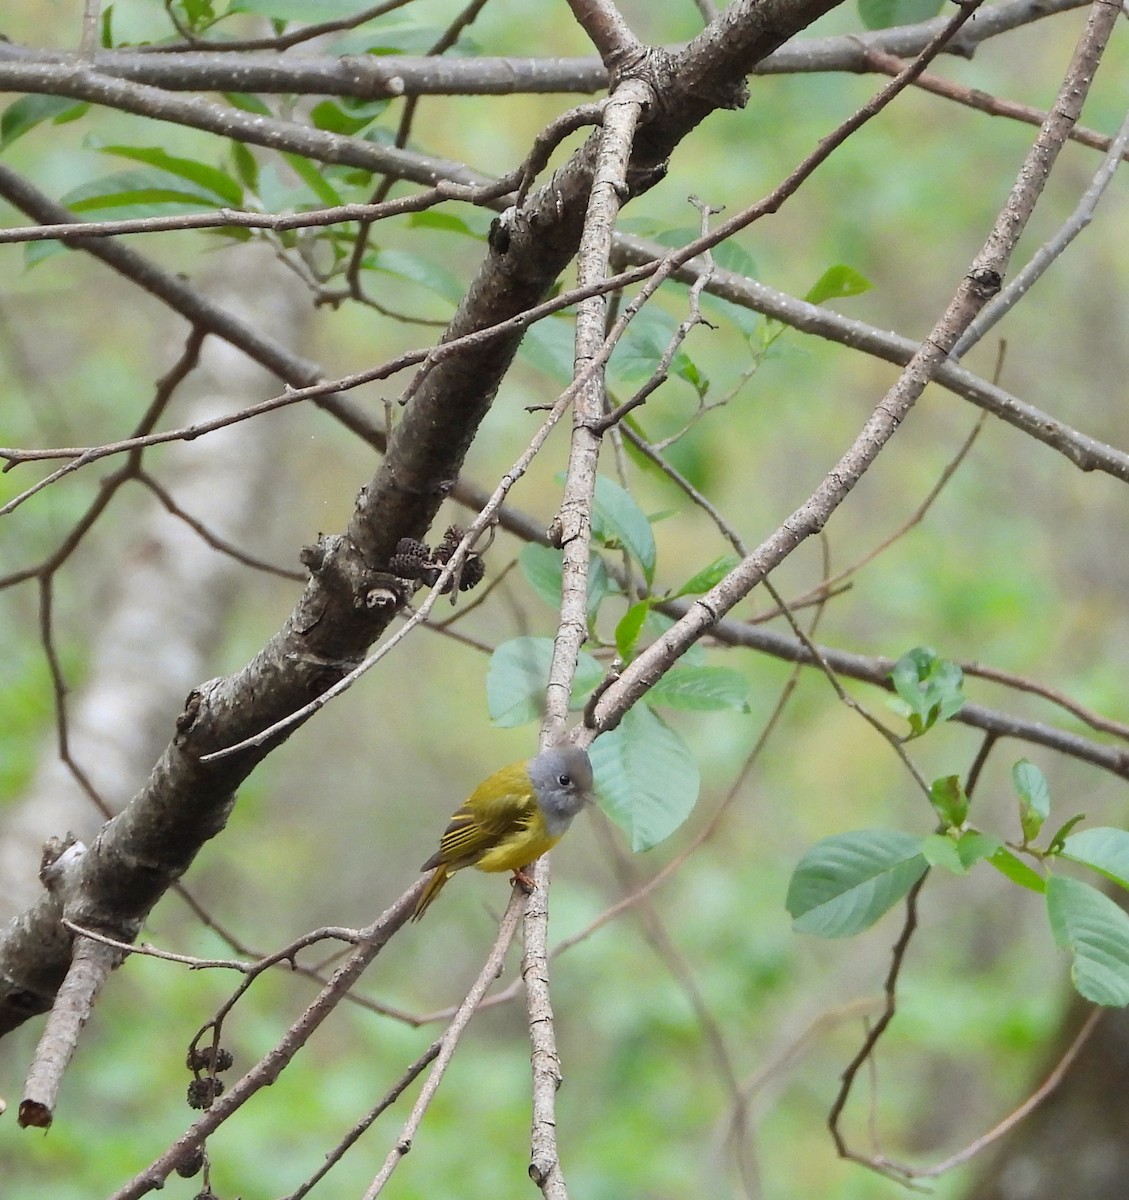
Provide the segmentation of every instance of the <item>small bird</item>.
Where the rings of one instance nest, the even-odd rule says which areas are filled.
[[[558,842],[584,804],[592,800],[593,771],[586,751],[570,745],[549,748],[531,759],[510,764],[484,780],[453,815],[436,852],[420,869],[434,872],[418,899],[412,920],[420,919],[452,874],[469,865],[486,872],[513,871],[514,880],[529,889],[533,883],[521,869],[548,851]]]

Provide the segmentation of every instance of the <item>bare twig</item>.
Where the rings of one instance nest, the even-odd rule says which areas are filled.
[[[1108,1010],[1095,1006],[1067,1049],[1043,1082],[1015,1109],[991,1129],[954,1154],[930,1167],[913,1169],[913,1178],[920,1179],[937,1177],[967,1162],[1003,1136],[1023,1120],[1059,1086],[1101,1018]]]
[[[828,1115],[827,1123],[840,1157],[866,1165],[881,1173],[905,1182],[908,1177],[908,1169],[882,1158],[860,1154],[850,1147],[840,1127],[841,1117],[858,1073],[871,1059],[875,1047],[894,1018],[897,1005],[897,985],[909,945],[917,926],[917,901],[928,875],[928,870],[913,884],[906,897],[906,914],[902,930],[891,951],[891,963],[884,985],[885,1005],[877,1021],[870,1027],[862,1045],[843,1072],[840,1087]]]
[[[972,88],[930,73],[923,73],[914,84],[917,88],[954,101],[992,116],[1001,116],[1040,127],[1047,117],[1047,112],[1032,106],[1001,98],[977,88]],[[869,45],[864,51],[867,62],[878,70],[893,75],[904,69],[905,63],[901,58],[885,52],[878,45]],[[1113,140],[1108,136],[1082,126],[1075,126],[1068,135],[1071,140],[1101,151],[1109,151]]]
[[[408,1152],[425,1113],[436,1093],[464,1030],[480,1004],[488,988],[500,972],[526,901],[524,893],[515,886],[492,948],[471,988],[439,1041],[440,1047],[431,1070],[393,1148],[389,1153],[380,1171],[364,1194],[364,1200],[375,1200],[399,1163]]]
[[[416,1061],[407,1068],[401,1077],[369,1112],[357,1122],[325,1158],[325,1162],[298,1188],[284,1200],[302,1200],[358,1140],[361,1135],[390,1107],[439,1054],[444,1042],[440,1039],[432,1043]]]
[[[203,1145],[208,1136],[260,1089],[272,1083],[320,1025],[334,1010],[391,937],[409,918],[424,882],[422,878],[368,927],[359,931],[360,943],[274,1047],[227,1091],[219,1097],[172,1146],[114,1194],[111,1200],[134,1200],[160,1187],[177,1166]]]
[[[91,1014],[97,996],[109,975],[121,959],[120,953],[112,947],[85,937],[77,937],[75,941],[71,965],[57,995],[36,1050],[26,1081],[18,1118],[20,1126],[46,1128],[52,1124],[56,1099],[63,1075],[76,1047],[82,1029]]]
[[[965,332],[952,351],[952,357],[957,360],[969,351],[1024,296],[1091,221],[1095,210],[1129,149],[1129,113],[1127,113],[1101,164],[1075,209],[1054,235],[1044,242],[1016,276],[984,309]]]

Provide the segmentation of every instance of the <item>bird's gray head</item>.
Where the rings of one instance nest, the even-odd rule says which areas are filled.
[[[589,757],[583,749],[573,746],[563,746],[547,749],[529,762],[528,771],[551,836],[560,836],[584,805],[592,800],[593,773]]]

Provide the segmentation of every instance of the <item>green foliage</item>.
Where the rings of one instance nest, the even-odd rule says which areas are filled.
[[[562,580],[562,551],[535,543],[527,543],[518,554],[519,565],[527,581],[540,598],[551,608],[558,608],[561,600]],[[595,616],[604,600],[610,595],[619,592],[618,586],[610,579],[603,558],[593,554],[589,559],[587,608],[590,622]]]
[[[871,282],[855,269],[843,264],[837,264],[828,268],[803,297],[810,303],[817,305],[831,299],[844,298],[862,294],[873,288]]]
[[[592,537],[606,548],[623,550],[639,565],[648,584],[653,582],[656,559],[656,545],[650,522],[630,493],[609,478],[601,475],[597,477],[592,518]]]
[[[987,857],[987,861],[1004,876],[1020,886],[1040,894],[1045,892],[1046,884],[1043,876],[1029,866],[1001,844],[997,850]]]
[[[381,249],[372,255],[366,256],[365,265],[373,271],[416,284],[432,292],[454,305],[460,299],[463,289],[457,278],[449,271],[414,253],[395,249]]]
[[[631,708],[617,728],[601,736],[590,748],[598,793],[603,809],[628,834],[633,851],[646,851],[664,840],[684,822],[696,803],[700,785],[699,769],[681,737],[644,703]]]
[[[602,735],[592,747],[598,793],[608,814],[627,832],[634,850],[649,849],[678,828],[693,809],[699,793],[699,771],[683,739],[653,711],[657,706],[698,713],[750,711],[748,680],[733,668],[705,663],[701,647],[691,647],[677,665],[663,674],[638,705],[628,713],[617,728]],[[501,644],[492,655],[487,677],[487,707],[493,723],[510,728],[539,717],[552,654],[552,643],[548,638],[521,637]],[[596,481],[592,539],[606,551],[626,554],[651,586],[657,564],[657,547],[649,519],[628,491],[602,475]],[[643,642],[661,635],[672,621],[653,607],[657,597],[646,596],[628,605],[615,627],[614,640],[619,661],[630,662]],[[526,545],[519,554],[519,564],[532,589],[552,608],[559,607],[562,583],[562,552],[539,545]],[[594,553],[589,561],[587,611],[590,637],[598,644],[597,623],[603,602],[621,594],[601,555]],[[694,595],[711,589],[739,560],[728,554],[699,569],[672,595]],[[581,653],[571,707],[580,708],[604,673],[595,658]]]
[[[1129,1006],[1129,914],[1092,885],[1051,873],[1055,858],[1063,858],[1089,868],[1120,887],[1129,890],[1129,831],[1103,827],[1068,833],[1082,818],[1074,816],[1055,833],[1045,850],[1033,846],[1051,812],[1050,790],[1041,769],[1024,758],[1013,764],[1012,773],[1024,843],[1011,849],[997,836],[966,827],[970,802],[958,776],[941,777],[930,788],[930,801],[946,832],[917,837],[898,831],[876,829],[843,834],[822,840],[804,855],[793,873],[786,904],[797,930],[827,937],[846,937],[864,931],[901,899],[929,865],[963,877],[978,861],[986,861],[1012,883],[1045,896],[1047,915],[1055,941],[1073,955],[1072,979],[1081,996],[1103,1006]],[[1015,851],[1027,852],[1047,874],[1043,874],[1024,862]]]
[[[938,722],[947,720],[956,714],[964,704],[962,691],[963,673],[958,665],[940,657],[929,647],[917,647],[904,654],[893,667],[891,679],[897,695],[887,701],[890,708],[908,721],[910,726],[910,739],[922,736]]]
[[[958,828],[962,827],[968,815],[969,801],[958,775],[950,775],[934,781],[930,790],[930,800],[945,828]]]
[[[939,13],[942,7],[941,0],[858,0],[858,11],[865,26],[869,29],[881,29],[890,28],[896,25],[913,24],[931,19]]]
[[[501,644],[491,657],[487,677],[487,704],[491,721],[501,727],[515,727],[540,717],[552,654],[552,639],[540,637],[521,637]],[[582,707],[585,699],[602,677],[603,672],[598,662],[582,652],[578,662],[571,705],[573,709]]]
[[[257,13],[281,20],[317,23],[342,19],[356,14],[357,7],[353,0],[233,0],[230,6],[230,12]]]
[[[99,147],[101,152],[125,158],[145,164],[168,176],[188,182],[204,196],[228,206],[235,207],[241,205],[243,200],[243,188],[224,170],[193,159],[173,155],[159,147],[139,147],[116,144]]]
[[[76,102],[68,98],[37,94],[20,97],[5,108],[0,118],[0,150],[5,149],[23,135],[42,122],[50,121],[57,126],[78,119],[90,108],[86,102]]]
[[[1013,784],[1020,801],[1020,821],[1025,844],[1037,838],[1050,812],[1050,798],[1048,785],[1042,771],[1034,764],[1022,758],[1012,766]]]
[[[652,306],[642,309],[632,320],[617,343],[608,365],[608,377],[612,384],[636,384],[644,382],[653,375],[676,334],[677,321],[662,310]],[[699,396],[704,396],[708,388],[708,379],[682,347],[676,351],[670,361],[669,374],[690,384]]]
[[[1061,851],[1061,857],[1088,866],[1122,888],[1129,889],[1129,832],[1109,827],[1096,827],[1065,838]],[[1056,834],[1055,842],[1060,839]]]
[[[389,102],[385,100],[367,101],[356,101],[346,97],[339,100],[325,100],[315,106],[311,111],[311,118],[316,127],[327,131],[350,136],[356,135],[369,126],[387,110]]]
[[[630,606],[616,626],[615,633],[615,642],[618,655],[622,661],[627,662],[633,658],[637,644],[642,633],[651,610],[651,603],[649,599],[644,599]]]
[[[733,711],[748,713],[750,709],[748,701],[749,687],[747,679],[739,672],[729,667],[704,665],[694,666],[679,665],[670,669],[657,681],[648,694],[648,702],[653,705],[664,705],[681,710],[702,712]]]
[[[672,594],[671,598],[703,594],[715,586],[741,562],[737,555],[725,555],[715,560],[696,573]]]
[[[1046,897],[1048,917],[1056,942],[1073,954],[1072,980],[1081,995],[1099,1005],[1121,1007],[1129,1005],[1129,916],[1112,900],[1091,886],[1073,879],[1052,876],[1047,882]]]
[[[804,855],[793,874],[785,903],[798,931],[831,938],[850,937],[868,928],[910,890],[927,868],[921,838],[891,830],[868,830],[832,836],[821,840]]]

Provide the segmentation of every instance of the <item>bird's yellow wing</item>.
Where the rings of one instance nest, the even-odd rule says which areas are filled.
[[[537,811],[524,762],[518,762],[487,781],[492,785],[488,790],[480,786],[453,815],[440,841],[439,849],[421,869],[426,870],[445,864],[457,870],[474,864],[493,848],[508,842],[528,828]]]

